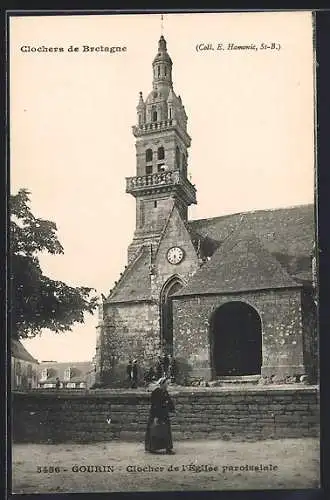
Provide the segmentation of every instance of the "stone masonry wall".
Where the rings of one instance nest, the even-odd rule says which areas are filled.
[[[305,364],[309,373],[311,380],[316,381],[318,377],[318,342],[317,319],[317,309],[313,298],[312,289],[306,289],[302,296],[302,308],[303,312],[302,316],[304,336],[304,352]]]
[[[318,393],[316,387],[306,387],[301,388],[233,390],[201,390],[194,392],[173,392],[172,396],[176,407],[176,413],[172,419],[172,431],[174,440],[187,439],[213,438],[240,440],[252,439],[293,438],[307,436],[318,436],[319,426]],[[143,441],[148,416],[150,393],[136,391],[127,392],[93,391],[78,393],[33,391],[28,393],[13,393],[13,413],[12,426],[14,442],[47,443],[72,442],[84,443],[117,439]]]
[[[137,359],[138,362],[140,379],[143,379],[143,367],[149,360],[153,359],[159,348],[158,323],[159,312],[158,311],[158,305],[141,301],[140,303],[130,303],[114,304],[108,305],[107,314],[104,321],[103,336],[101,343],[101,359],[102,383],[114,386],[118,385],[122,387],[127,378],[126,367],[129,359]]]
[[[260,316],[262,324],[262,375],[269,376],[286,376],[301,375],[305,373],[303,353],[303,342],[301,304],[301,293],[299,289],[289,290],[259,291],[228,295],[214,295],[195,297],[186,297],[178,298],[173,301],[174,335],[174,351],[176,356],[187,360],[198,375],[203,373],[206,378],[211,378],[210,365],[211,356],[210,349],[210,325],[212,314],[219,306],[232,301],[242,301],[254,307]]]

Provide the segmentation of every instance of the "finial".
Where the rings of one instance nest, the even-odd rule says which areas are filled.
[[[141,109],[144,108],[145,104],[143,99],[143,95],[141,91],[139,93],[139,99],[137,107],[137,109]]]
[[[163,36],[164,27],[163,23],[164,17],[163,19],[163,14],[161,14],[161,35]]]

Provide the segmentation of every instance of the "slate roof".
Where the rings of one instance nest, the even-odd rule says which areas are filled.
[[[151,283],[149,271],[150,259],[150,247],[142,247],[141,251],[137,257],[125,270],[122,276],[106,301],[108,303],[115,303],[146,300],[151,300]]]
[[[62,381],[64,380],[64,373],[67,368],[71,368],[71,378],[66,382],[84,382],[88,373],[94,369],[92,362],[88,361],[84,362],[40,362],[38,369],[40,377],[43,369],[48,368],[48,379],[39,381],[41,384],[55,382],[57,377]]]
[[[26,361],[33,363],[38,364],[38,361],[28,352],[20,341],[16,340],[11,340],[11,355],[17,359],[23,360]]]
[[[198,238],[202,254],[211,255],[210,260],[203,265],[190,280],[186,287],[182,288],[175,296],[208,293],[223,293],[244,290],[253,290],[267,288],[277,288],[301,285],[303,281],[312,281],[311,264],[314,240],[314,210],[312,204],[288,208],[241,213],[220,217],[190,221],[187,226],[193,234],[195,245]]]
[[[311,259],[315,237],[314,210],[313,205],[302,205],[292,207],[239,213],[206,219],[193,220],[185,223],[194,245],[202,257],[211,258],[196,273],[186,286],[174,295],[217,293],[296,286],[312,281]],[[106,301],[108,303],[123,303],[146,300],[151,300],[151,283],[149,270],[150,260],[150,248],[145,245],[132,263],[128,265]]]
[[[222,245],[218,249],[214,254],[209,262],[204,265],[191,279],[186,287],[173,295],[185,295],[205,293],[228,293],[237,291],[256,290],[273,288],[294,287],[298,285],[280,264],[261,244],[257,239],[251,236],[241,239],[233,237],[228,240]]]

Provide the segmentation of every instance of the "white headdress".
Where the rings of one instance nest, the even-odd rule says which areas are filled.
[[[164,384],[167,380],[167,379],[166,377],[162,377],[155,383],[160,386]]]

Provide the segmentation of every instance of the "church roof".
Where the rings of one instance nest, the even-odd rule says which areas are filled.
[[[263,245],[284,267],[292,277],[308,270],[311,274],[311,265],[310,258],[312,254],[315,236],[314,208],[312,204],[269,210],[261,210],[224,216],[220,217],[190,221],[188,225],[189,230],[213,242],[214,246],[220,246],[231,235],[235,233],[243,237],[253,235],[259,239]]]
[[[210,260],[201,268],[197,272],[191,279],[186,287],[180,290],[176,295],[187,295],[205,293],[227,293],[241,291],[266,289],[273,288],[296,287],[297,283],[290,276],[277,260],[266,250],[257,238],[250,236],[241,238],[234,235],[218,248]]]
[[[211,256],[210,260],[201,267],[182,290],[175,295],[181,295],[203,293],[220,293],[267,288],[277,288],[293,286],[297,286],[305,281],[311,281],[311,258],[314,241],[314,212],[312,204],[288,208],[248,212],[213,218],[190,221],[187,226],[195,242],[200,238],[201,252],[205,246],[205,254]]]
[[[288,208],[240,213],[207,219],[194,220],[185,223],[193,243],[200,254],[208,259],[188,282],[175,296],[213,293],[226,293],[262,289],[296,287],[312,281],[311,259],[315,237],[314,232],[314,210],[312,204]],[[106,302],[111,303],[123,303],[147,300],[151,300],[150,257],[150,248],[145,245],[132,263],[128,265]]]
[[[165,86],[160,90],[152,90],[148,95],[146,99],[146,104],[150,104],[167,101],[170,91],[170,87],[166,86]]]
[[[151,283],[149,270],[150,260],[150,248],[146,246],[141,249],[141,251],[137,257],[126,269],[107,300],[105,301],[108,303],[130,302],[133,301],[150,300],[151,296]]]

